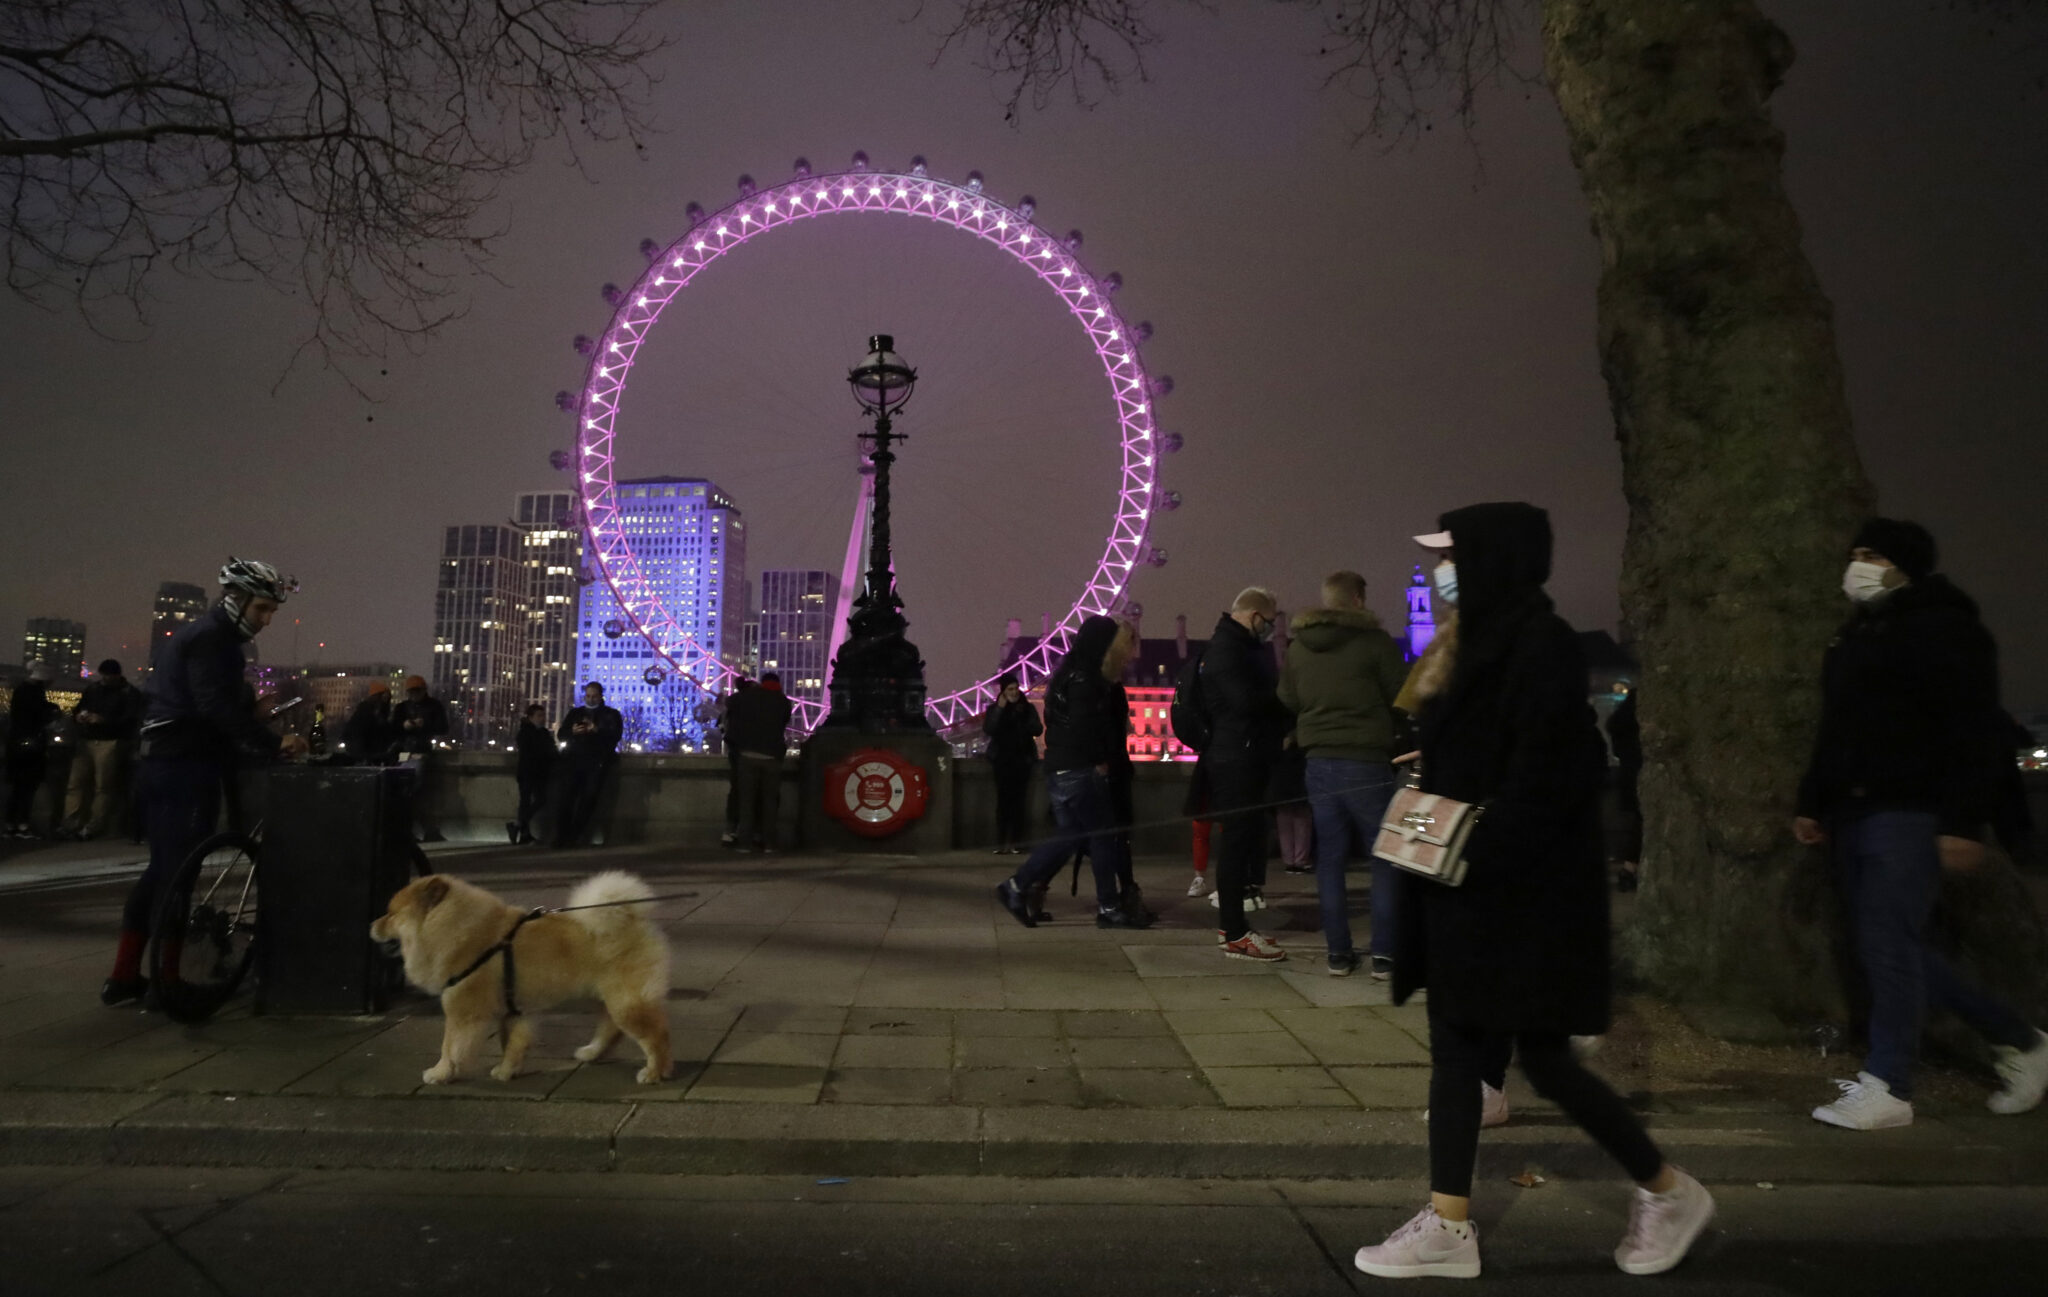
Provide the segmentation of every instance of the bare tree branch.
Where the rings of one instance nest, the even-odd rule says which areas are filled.
[[[943,36],[941,51],[979,39],[982,47],[975,64],[999,77],[1015,79],[1005,106],[1005,120],[1014,120],[1027,94],[1036,109],[1044,109],[1064,82],[1078,105],[1088,106],[1105,94],[1114,94],[1129,77],[1145,80],[1143,50],[1159,37],[1143,17],[1150,0],[960,0],[958,21]]]
[[[125,334],[146,321],[149,283],[161,270],[260,280],[311,305],[315,319],[305,349],[329,359],[384,355],[460,313],[463,281],[484,268],[493,235],[486,217],[501,178],[527,164],[542,141],[640,140],[649,58],[664,42],[646,29],[652,0],[37,0],[0,0],[0,232],[8,287],[43,306],[74,305],[97,330]]]

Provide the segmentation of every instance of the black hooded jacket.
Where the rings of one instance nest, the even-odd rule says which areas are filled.
[[[1048,682],[1045,697],[1046,769],[1053,773],[1108,765],[1123,745],[1128,715],[1102,671],[1105,656],[1117,633],[1117,623],[1106,616],[1092,616],[1083,621],[1069,651]]]
[[[1892,810],[1933,811],[1941,834],[1978,839],[1996,812],[2012,754],[2002,749],[1996,646],[1971,598],[1940,574],[1923,577],[1857,609],[1827,650],[1822,673],[1822,712],[1812,759],[1799,791],[1799,814],[1818,819]]]
[[[1530,505],[1479,504],[1444,515],[1439,527],[1452,533],[1460,588],[1458,653],[1446,688],[1422,704],[1419,720],[1423,789],[1485,807],[1467,848],[1467,880],[1456,889],[1404,874],[1393,988],[1397,1004],[1426,984],[1433,1016],[1484,1030],[1596,1034],[1607,1029],[1609,1010],[1609,922],[1598,801],[1606,773],[1606,747],[1588,699],[1587,670],[1577,634],[1554,610],[1541,585],[1549,576],[1552,540],[1547,515]]]

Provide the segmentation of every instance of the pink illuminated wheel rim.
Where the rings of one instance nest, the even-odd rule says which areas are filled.
[[[579,410],[575,463],[584,517],[599,571],[633,625],[675,673],[708,688],[728,688],[734,671],[700,645],[651,591],[621,521],[614,483],[616,423],[628,378],[638,351],[666,307],[704,270],[742,245],[799,220],[840,213],[881,212],[928,220],[976,236],[1008,253],[1060,296],[1095,348],[1114,400],[1122,450],[1117,508],[1096,570],[1054,632],[1015,665],[1026,688],[1049,675],[1084,617],[1121,610],[1134,568],[1164,558],[1146,545],[1155,499],[1157,454],[1179,438],[1158,432],[1154,410],[1155,388],[1141,357],[1138,337],[1111,302],[1120,280],[1090,275],[1075,256],[1072,240],[1061,240],[1034,224],[1029,199],[1010,207],[982,193],[978,175],[961,185],[928,177],[920,163],[906,173],[870,171],[858,157],[854,170],[823,176],[802,175],[758,192],[746,181],[741,199],[707,216],[693,208],[690,231],[660,251],[633,287],[619,296],[610,325],[593,347]],[[980,714],[994,700],[996,675],[954,692],[931,697],[926,707],[934,726],[944,730]],[[808,733],[823,719],[824,706],[799,699],[792,726]]]

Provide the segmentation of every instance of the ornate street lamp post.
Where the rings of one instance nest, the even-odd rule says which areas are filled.
[[[847,374],[854,396],[873,425],[861,437],[872,445],[874,482],[868,567],[863,588],[848,619],[848,635],[835,658],[830,686],[830,712],[824,724],[829,728],[856,728],[865,732],[929,731],[925,709],[926,689],[920,652],[906,639],[907,625],[892,571],[890,519],[890,468],[896,458],[892,446],[906,437],[893,431],[892,421],[911,396],[918,375],[895,352],[891,335],[871,336],[867,357]]]

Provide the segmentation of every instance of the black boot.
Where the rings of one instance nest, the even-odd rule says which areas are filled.
[[[1031,910],[1028,897],[1009,880],[1005,880],[996,887],[997,898],[1019,923],[1028,928],[1036,926],[1036,921]]]
[[[125,979],[109,978],[104,984],[100,996],[102,1004],[111,1007],[130,1002],[143,1000],[148,986],[147,978],[138,977]]]
[[[1053,917],[1045,909],[1045,902],[1049,889],[1045,884],[1029,890],[1026,899],[1035,923],[1051,922]]]

